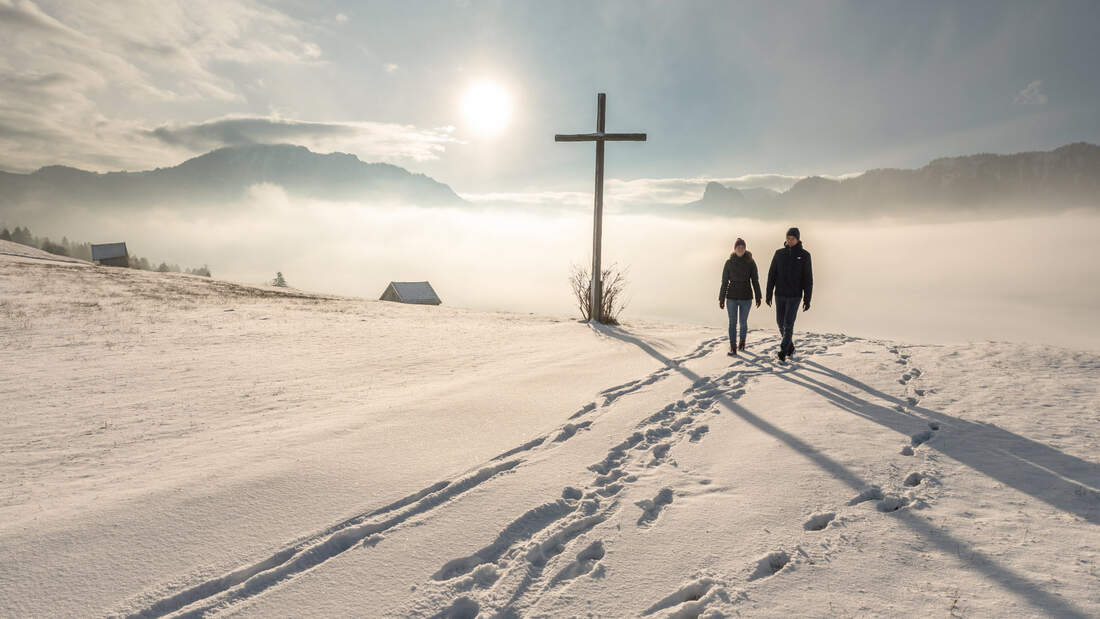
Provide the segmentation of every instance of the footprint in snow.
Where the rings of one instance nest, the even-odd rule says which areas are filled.
[[[468,597],[460,597],[449,606],[432,617],[432,619],[475,619],[480,611],[480,605],[475,601]]]
[[[911,435],[911,442],[913,447],[917,447],[926,442],[930,440],[933,436],[933,430],[926,430],[915,434]]]
[[[673,492],[671,488],[664,488],[652,499],[645,499],[636,503],[643,511],[637,523],[638,526],[647,526],[657,519],[662,510],[673,501]]]
[[[575,435],[577,431],[588,428],[592,424],[591,420],[575,424],[569,423],[565,424],[559,434],[554,440],[554,442],[562,442],[570,438]]]
[[[575,560],[567,565],[555,575],[551,582],[552,586],[578,577],[592,572],[599,562],[605,555],[605,549],[602,541],[598,540],[593,542],[588,546],[577,553]]]
[[[880,512],[888,513],[896,511],[904,507],[909,504],[909,499],[903,496],[891,495],[879,501],[876,507]]]
[[[683,608],[669,616],[677,617],[700,616],[700,609],[696,603],[700,602],[711,590],[716,583],[707,577],[685,585],[675,592],[667,596],[642,612],[642,616],[646,616],[681,605],[692,605],[692,608]],[[686,610],[690,613],[680,612]]]
[[[690,442],[698,442],[709,430],[709,425],[702,425],[693,429],[690,433]]]
[[[881,500],[883,496],[881,489],[877,486],[870,486],[864,490],[858,495],[849,501],[848,505],[851,506],[867,501],[874,500]]]
[[[776,551],[766,555],[758,560],[756,568],[749,578],[750,581],[769,577],[781,571],[790,561],[790,557],[788,553],[784,551]]]
[[[811,516],[809,520],[804,523],[804,529],[808,531],[819,531],[825,529],[835,518],[836,514],[833,512],[827,512],[823,513],[816,513]]]

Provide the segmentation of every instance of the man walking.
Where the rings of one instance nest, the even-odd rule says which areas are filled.
[[[778,359],[783,362],[794,353],[793,330],[799,304],[802,300],[803,311],[809,311],[813,284],[812,270],[810,253],[804,249],[800,240],[800,231],[796,226],[788,230],[785,245],[776,251],[771,262],[766,287],[766,303],[771,306],[774,292],[777,321],[782,337]]]

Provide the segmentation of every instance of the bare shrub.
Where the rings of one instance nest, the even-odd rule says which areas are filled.
[[[627,277],[628,269],[620,269],[616,263],[602,270],[601,323],[615,325],[619,324],[618,319],[626,305],[625,290],[628,282]],[[570,270],[569,282],[583,320],[591,320],[591,301],[590,297],[591,283],[591,276],[587,268],[573,263]]]

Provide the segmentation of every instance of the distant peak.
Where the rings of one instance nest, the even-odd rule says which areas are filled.
[[[42,167],[31,173],[32,175],[55,176],[63,175],[74,176],[95,175],[96,173],[83,170],[69,166],[55,164]]]
[[[741,191],[735,188],[727,187],[716,181],[709,181],[705,187],[702,199],[704,202],[711,201],[722,201],[739,200],[743,198]]]

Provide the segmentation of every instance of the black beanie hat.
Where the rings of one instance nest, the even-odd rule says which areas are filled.
[[[796,227],[791,227],[787,232],[787,236],[792,236],[799,240],[800,240],[800,230]]]

